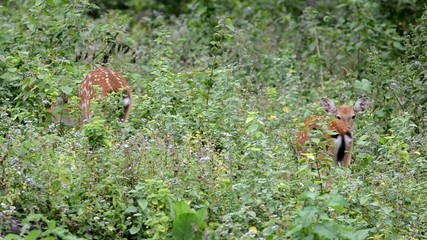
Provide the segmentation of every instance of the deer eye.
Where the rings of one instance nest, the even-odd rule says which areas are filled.
[[[341,117],[337,115],[336,118],[339,120],[341,120]]]
[[[354,115],[353,114],[352,119],[355,119],[356,115]]]

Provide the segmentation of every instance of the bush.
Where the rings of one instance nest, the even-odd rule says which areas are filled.
[[[410,18],[394,14],[407,8],[418,14],[419,1],[376,2],[361,0],[333,4],[329,1],[190,1],[167,2],[109,1],[92,3],[83,0],[74,2],[54,1],[6,1],[0,9],[0,28],[4,34],[0,38],[0,114],[0,237],[11,231],[5,221],[24,224],[6,238],[132,239],[149,238],[157,239],[184,238],[204,239],[295,238],[338,239],[391,238],[418,239],[423,238],[426,215],[425,191],[426,139],[425,40],[426,16]],[[331,167],[327,176],[320,176],[309,168],[307,157],[296,155],[295,135],[306,116],[322,113],[317,98],[328,97],[347,104],[362,96],[369,96],[373,103],[372,108],[357,120],[354,130],[353,165],[348,169]],[[75,100],[67,106],[78,119],[79,113],[76,94],[79,84],[90,69],[100,65],[122,72],[132,90],[132,109],[128,123],[117,123],[117,96],[94,103],[95,117],[81,129],[76,127],[56,128],[49,119],[48,106],[63,93]],[[307,156],[316,162],[316,153]],[[325,144],[319,137],[318,146]]]

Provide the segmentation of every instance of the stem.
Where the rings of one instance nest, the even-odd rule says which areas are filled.
[[[318,37],[317,26],[315,29],[315,38],[316,46],[317,56],[319,60],[321,57],[319,43]],[[323,68],[321,64],[320,66],[320,78],[322,84],[323,82]]]
[[[316,158],[315,165],[316,163],[316,168],[319,180],[320,180],[320,187],[322,193],[324,191],[323,186],[323,179],[321,177],[319,162]]]

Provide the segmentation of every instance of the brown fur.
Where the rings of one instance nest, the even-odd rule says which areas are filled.
[[[81,117],[79,123],[80,127],[85,122],[89,122],[91,119],[93,114],[90,110],[91,100],[105,98],[110,93],[122,91],[124,99],[127,99],[123,112],[120,116],[120,121],[126,121],[128,120],[131,107],[131,91],[125,79],[118,73],[104,67],[100,67],[93,70],[85,77],[80,86],[79,91],[79,108],[81,112]],[[75,125],[73,119],[69,117],[70,110],[68,103],[68,98],[65,94],[61,94],[56,103],[51,106],[49,110],[53,117],[55,122],[59,123],[63,123],[66,125]],[[95,95],[94,86],[99,86],[100,91],[99,95]]]
[[[93,70],[86,76],[82,83],[80,87],[79,96],[80,99],[79,106],[82,113],[82,117],[80,121],[80,125],[87,121],[89,121],[92,117],[93,113],[90,112],[90,103],[92,99],[101,99],[107,96],[107,94],[114,92],[118,92],[123,89],[123,95],[129,98],[129,104],[125,106],[124,112],[121,114],[120,119],[122,121],[127,121],[128,119],[131,106],[131,92],[130,88],[127,84],[126,80],[117,72],[115,72],[105,67],[101,67]],[[99,96],[95,96],[94,86],[96,85],[99,86],[101,91]]]
[[[322,98],[321,103],[326,113],[336,116],[333,118],[326,116],[311,116],[305,120],[303,129],[296,134],[297,144],[297,151],[301,153],[305,144],[310,138],[309,134],[314,129],[322,130],[322,123],[326,125],[329,130],[338,133],[334,135],[325,134],[325,139],[327,139],[328,151],[332,154],[335,164],[340,165],[345,167],[349,167],[352,161],[351,157],[353,144],[352,131],[356,114],[364,112],[369,106],[369,98],[362,98],[355,102],[354,107],[343,105],[335,108],[335,104],[330,99]],[[319,153],[318,157],[325,157],[326,153]],[[334,137],[334,141],[330,140]]]
[[[325,124],[330,131],[336,132],[342,139],[346,134],[351,140],[352,136],[351,130],[342,122],[338,120],[331,118],[327,116],[311,116],[304,121],[304,127],[301,131],[297,133],[297,152],[302,153],[304,144],[310,139],[310,132],[314,129],[322,130]],[[339,165],[341,162],[343,166],[348,167],[351,162],[351,157],[352,141],[349,142],[349,145],[345,146],[344,157],[339,158],[338,151],[335,151],[335,146],[332,140],[332,135],[326,134],[323,137],[327,140],[327,144],[329,153],[332,153],[333,159],[336,165]],[[317,158],[324,158],[329,154],[325,153],[318,153]]]

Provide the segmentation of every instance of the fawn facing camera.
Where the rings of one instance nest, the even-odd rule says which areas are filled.
[[[306,119],[304,123],[304,127],[296,134],[297,142],[297,152],[302,153],[304,144],[310,139],[310,132],[316,129],[321,130],[327,129],[329,131],[323,136],[328,140],[327,144],[329,153],[331,153],[334,161],[336,165],[346,167],[350,166],[352,160],[351,158],[353,142],[352,130],[357,113],[358,114],[365,112],[368,108],[370,104],[369,98],[365,97],[357,100],[354,106],[350,106],[344,105],[336,107],[333,101],[327,98],[322,98],[320,101],[326,113],[335,117],[325,116],[311,116]],[[320,152],[318,158],[323,156],[326,154]]]

